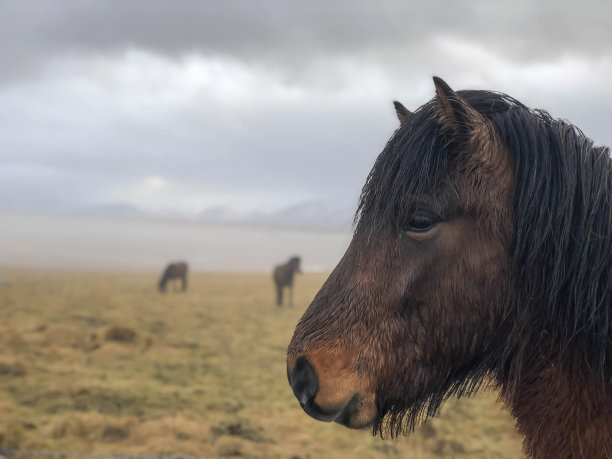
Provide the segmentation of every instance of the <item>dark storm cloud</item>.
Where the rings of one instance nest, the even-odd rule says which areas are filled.
[[[187,52],[197,52],[213,55],[231,55],[247,61],[267,62],[290,70],[304,67],[309,59],[322,55],[364,55],[396,63],[399,69],[410,65],[410,54],[401,52],[415,46],[426,47],[432,38],[441,34],[482,42],[518,61],[549,58],[566,53],[594,56],[610,53],[612,30],[609,22],[612,15],[611,2],[531,1],[497,2],[477,1],[431,1],[347,2],[331,1],[285,2],[281,1],[183,1],[145,0],[125,2],[73,1],[50,1],[3,2],[0,8],[3,25],[0,29],[0,54],[4,63],[11,63],[3,72],[5,76],[13,70],[35,69],[44,61],[65,53],[111,53],[129,47],[148,49],[174,56]]]

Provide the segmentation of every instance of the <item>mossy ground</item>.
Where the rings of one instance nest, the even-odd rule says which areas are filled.
[[[337,425],[317,422],[302,412],[286,381],[285,350],[298,319],[326,277],[320,274],[303,274],[297,279],[294,309],[274,307],[271,277],[264,274],[198,274],[191,276],[188,292],[159,295],[154,274],[53,273],[3,270],[0,276],[12,279],[12,285],[0,286],[0,446],[27,449],[220,456],[370,458],[383,457],[502,457],[515,458],[521,456],[521,441],[512,419],[491,392],[482,392],[473,398],[447,401],[440,417],[430,420],[409,437],[383,441],[366,431],[351,431]]]

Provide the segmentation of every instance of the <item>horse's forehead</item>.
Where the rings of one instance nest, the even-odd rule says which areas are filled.
[[[451,217],[462,210],[480,208],[486,214],[486,208],[509,204],[507,198],[512,189],[513,171],[509,154],[498,139],[489,139],[484,143],[477,145],[478,151],[468,153],[449,151],[436,122],[426,115],[412,121],[412,125],[401,126],[379,157],[364,188],[361,199],[359,219],[387,221],[399,218],[418,208],[424,208],[438,213],[443,217]],[[495,163],[488,158],[489,153],[500,160]],[[489,196],[488,200],[478,195],[484,193]],[[486,167],[478,162],[487,162]]]

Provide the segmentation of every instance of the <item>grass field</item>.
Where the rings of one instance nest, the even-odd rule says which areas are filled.
[[[192,275],[189,292],[161,295],[155,289],[156,275],[83,274],[3,271],[0,276],[12,279],[12,285],[0,287],[0,446],[7,448],[190,455],[312,458],[395,457],[506,457],[521,457],[521,440],[508,413],[497,403],[495,394],[484,392],[471,399],[449,400],[440,417],[429,421],[409,437],[384,441],[367,431],[351,431],[338,425],[317,422],[302,412],[286,381],[285,350],[298,319],[326,277],[322,275],[304,274],[297,279],[295,309],[279,309],[274,306],[271,278],[263,274],[208,274]]]

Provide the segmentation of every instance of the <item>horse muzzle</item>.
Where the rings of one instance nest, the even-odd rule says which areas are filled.
[[[338,385],[320,384],[320,379],[315,368],[304,355],[296,359],[292,368],[288,370],[288,377],[290,385],[303,410],[313,418],[325,422],[336,422],[350,428],[362,428],[371,424],[375,413],[373,397],[365,397],[345,384]],[[370,398],[372,403],[366,403]]]

